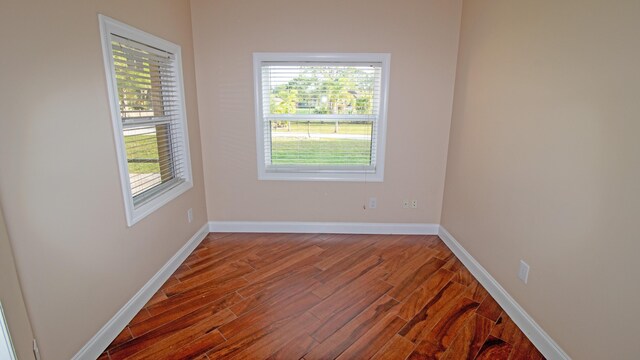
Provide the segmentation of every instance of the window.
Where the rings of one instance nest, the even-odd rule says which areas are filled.
[[[256,106],[256,131],[259,180],[324,180],[347,181],[382,181],[384,170],[384,153],[386,122],[386,98],[387,92],[390,54],[382,54],[254,53],[254,74]]]
[[[8,327],[2,306],[0,302],[0,359],[11,360],[15,360],[16,358],[15,350],[12,342]]]
[[[113,125],[128,224],[132,225],[182,193],[192,187],[182,76],[180,47],[174,44],[104,16],[100,16],[103,51],[111,104]]]

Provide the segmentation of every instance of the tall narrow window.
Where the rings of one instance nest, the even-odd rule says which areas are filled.
[[[131,225],[188,189],[192,186],[185,115],[180,50],[179,46],[103,16],[100,16],[105,63],[111,96],[112,114],[128,223]]]
[[[386,125],[386,100],[389,60],[389,54],[290,54],[254,53],[254,66],[256,93],[258,168],[260,179],[286,180],[309,180],[382,181],[383,177],[385,133]]]

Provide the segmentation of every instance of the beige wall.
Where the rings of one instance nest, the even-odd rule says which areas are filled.
[[[33,334],[24,302],[19,281],[15,267],[15,263],[4,220],[1,207],[0,208],[0,298],[9,330],[16,353],[19,359],[28,359],[33,357],[32,344]]]
[[[56,1],[35,1],[3,0],[0,12],[0,68],[2,72],[0,88],[0,196],[28,311],[44,359],[68,359],[86,343],[206,221],[192,49],[190,7],[187,1],[166,0]],[[105,80],[97,16],[99,12],[179,44],[183,47],[184,74],[195,187],[129,229],[126,225]],[[188,208],[194,208],[195,221],[188,225],[186,214]]]
[[[548,0],[524,1],[496,0],[488,1],[470,0],[464,2],[462,26],[442,223],[465,248],[485,267],[570,356],[576,359],[636,359],[640,353],[640,309],[640,271],[637,264],[640,247],[637,217],[640,212],[640,120],[640,45],[640,3],[636,0]],[[516,277],[519,259],[527,261],[531,267],[528,286],[523,284]]]
[[[407,0],[397,1],[375,0],[330,0],[322,2],[287,0],[251,1],[223,0],[191,0],[198,93],[209,220],[335,221],[360,222],[438,223],[440,218],[457,46],[461,2],[456,0]],[[254,52],[391,52],[391,63],[385,179],[383,183],[257,181],[252,56]],[[378,198],[378,209],[365,211],[362,207],[370,195]],[[402,199],[418,199],[419,209],[402,209]]]

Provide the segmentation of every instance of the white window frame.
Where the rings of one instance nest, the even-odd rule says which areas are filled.
[[[15,348],[12,341],[7,322],[1,302],[0,303],[0,359],[12,360],[16,360],[17,356],[16,355]]]
[[[386,53],[262,53],[258,52],[253,54],[256,130],[257,159],[258,175],[259,180],[315,181],[345,181],[368,182],[382,182],[384,178],[385,150],[387,121],[387,110],[390,64],[390,54]],[[262,63],[270,61],[279,62],[309,62],[348,63],[365,63],[378,62],[382,64],[381,71],[381,86],[379,116],[377,123],[376,153],[371,155],[376,159],[375,169],[368,171],[311,170],[277,171],[267,171],[265,160],[265,142],[263,110],[262,73]]]
[[[181,50],[180,46],[103,15],[98,14],[99,20],[105,71],[109,96],[115,142],[127,223],[129,227],[136,223],[193,187],[192,173],[191,168],[187,122],[182,69]],[[143,203],[135,205],[131,189],[122,122],[120,112],[117,83],[114,70],[111,40],[112,33],[171,53],[175,55],[174,72],[176,77],[179,100],[179,126],[181,126],[182,136],[180,140],[185,145],[181,155],[184,166],[182,176],[183,180],[173,186],[166,187],[149,196]]]

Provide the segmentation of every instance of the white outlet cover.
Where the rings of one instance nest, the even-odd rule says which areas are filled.
[[[377,201],[376,197],[370,197],[369,200],[369,209],[376,209],[377,207]]]
[[[187,215],[188,221],[190,224],[193,220],[193,211],[191,207],[189,210],[188,208]]]
[[[410,206],[410,204],[408,200],[403,200],[403,208],[409,208]]]
[[[520,265],[518,273],[518,278],[526,284],[527,284],[528,280],[528,277],[530,268],[528,264],[522,260],[520,260]]]

